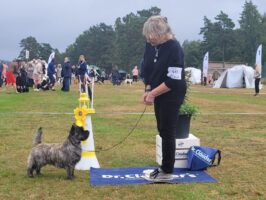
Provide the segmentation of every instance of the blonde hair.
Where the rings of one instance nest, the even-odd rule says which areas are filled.
[[[79,61],[85,61],[85,56],[84,55],[80,55],[79,57]]]
[[[64,60],[64,62],[69,62],[69,58],[67,57],[65,57]]]
[[[157,16],[152,16],[144,23],[143,30],[143,35],[147,38],[149,38],[150,35],[155,35],[160,37],[163,36],[169,35],[173,36],[172,30],[171,29],[167,21],[167,18],[159,15],[155,15]]]

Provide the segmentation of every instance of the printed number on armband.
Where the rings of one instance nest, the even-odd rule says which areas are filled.
[[[168,67],[168,72],[167,76],[172,79],[179,80],[183,79],[182,78],[182,68],[178,67]]]

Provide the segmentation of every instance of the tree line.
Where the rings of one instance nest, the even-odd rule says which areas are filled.
[[[213,22],[205,16],[203,20],[204,26],[200,29],[200,33],[203,37],[203,41],[186,41],[182,44],[186,54],[185,60],[187,66],[202,66],[202,59],[205,52],[209,51],[209,56],[210,60],[214,61],[229,62],[235,62],[244,63],[249,65],[254,66],[257,47],[261,44],[266,48],[266,14],[261,15],[258,11],[257,6],[252,3],[252,1],[246,1],[243,7],[243,11],[240,15],[239,24],[239,28],[235,28],[236,26],[234,22],[230,19],[228,15],[222,11],[215,17],[215,21]],[[263,63],[266,63],[266,51],[263,51]]]
[[[64,52],[60,53],[57,49],[52,48],[49,44],[45,43],[39,44],[34,37],[30,36],[20,41],[20,46],[22,49],[19,56],[21,59],[25,59],[25,49],[30,51],[30,59],[37,58],[41,58],[47,60],[51,52],[55,50],[58,62],[62,62],[64,57],[68,56],[73,63],[77,63],[79,55],[84,54],[89,63],[104,69],[108,72],[115,66],[129,72],[135,64],[139,66],[142,58],[145,46],[145,39],[142,34],[142,28],[145,21],[152,15],[160,15],[161,9],[157,7],[153,7],[147,10],[136,11],[138,13],[130,13],[123,17],[118,17],[113,26],[102,23],[92,26],[77,37],[74,43],[69,45]],[[201,40],[185,40],[182,45],[185,53],[185,65],[200,68],[202,67],[202,59],[206,51],[209,51],[209,58],[213,61],[246,63],[253,66],[255,61],[256,49],[260,43],[266,48],[266,14],[260,14],[255,4],[251,1],[245,1],[241,15],[240,13],[239,25],[238,29],[230,17],[222,11],[212,21],[204,15],[203,22],[203,26],[198,33],[204,38]],[[263,64],[266,60],[266,51],[263,51]]]

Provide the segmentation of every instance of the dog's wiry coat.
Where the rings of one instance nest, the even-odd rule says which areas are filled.
[[[74,170],[75,166],[79,161],[81,157],[81,147],[80,142],[86,140],[89,135],[89,131],[85,130],[81,127],[75,126],[77,125],[72,125],[69,135],[66,141],[62,144],[42,144],[41,141],[42,130],[43,129],[39,128],[35,135],[33,143],[34,147],[31,152],[28,158],[28,166],[27,173],[29,177],[33,177],[33,175],[35,169],[37,174],[40,174],[41,167],[46,166],[44,165],[50,164],[60,168],[65,168],[67,172],[67,178],[71,180],[74,176]]]

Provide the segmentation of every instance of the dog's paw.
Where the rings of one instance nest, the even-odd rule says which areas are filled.
[[[29,178],[33,178],[35,177],[31,174],[32,175],[28,175]]]
[[[27,175],[29,178],[33,178],[34,176],[33,177],[33,173],[29,168],[27,171]]]

